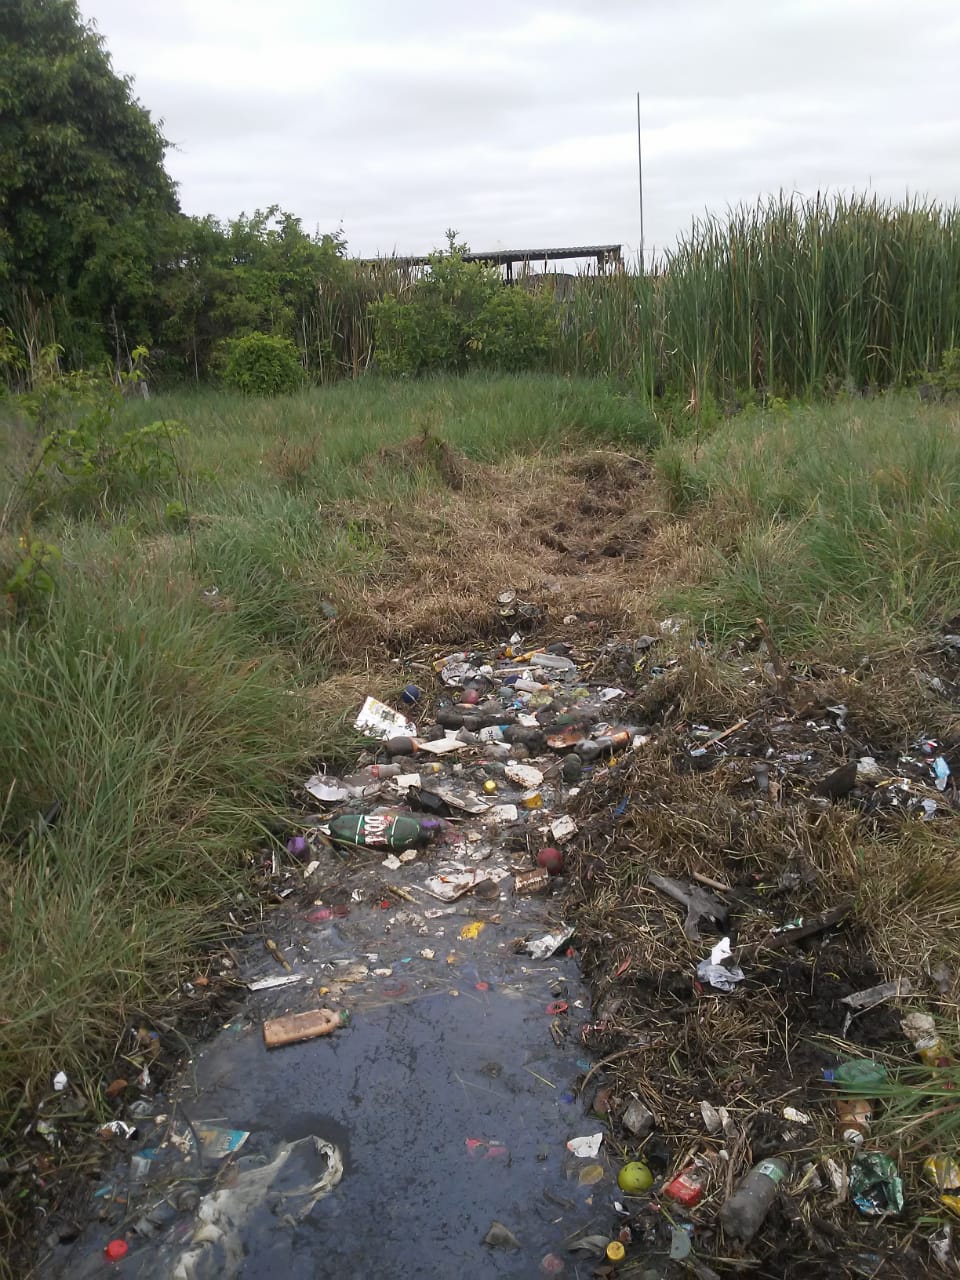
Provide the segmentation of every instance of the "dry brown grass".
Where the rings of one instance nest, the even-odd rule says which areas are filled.
[[[384,572],[358,584],[351,581],[339,599],[338,644],[341,654],[399,654],[420,641],[460,643],[499,635],[504,626],[495,605],[498,593],[508,588],[545,611],[548,626],[559,626],[563,617],[577,614],[599,626],[626,625],[639,614],[647,585],[645,554],[650,527],[646,469],[621,454],[599,452],[572,458],[524,458],[495,470],[464,463],[446,445],[440,450],[419,440],[401,447],[420,465],[424,449],[455,477],[419,500],[413,520],[408,509],[350,504],[337,510],[340,519],[360,520],[378,542],[388,548]]]

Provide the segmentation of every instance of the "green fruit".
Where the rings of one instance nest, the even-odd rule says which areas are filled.
[[[654,1180],[651,1171],[643,1162],[634,1161],[623,1166],[618,1175],[618,1184],[621,1190],[628,1195],[639,1194],[650,1189]]]

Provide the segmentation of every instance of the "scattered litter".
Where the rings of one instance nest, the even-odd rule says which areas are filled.
[[[939,1155],[925,1159],[923,1167],[924,1175],[937,1189],[940,1201],[945,1207],[955,1213],[960,1213],[960,1162],[948,1156]]]
[[[605,1257],[609,1241],[608,1235],[590,1234],[578,1238],[572,1241],[568,1246],[569,1251],[587,1253],[599,1259]]]
[[[692,1248],[691,1233],[693,1229],[692,1224],[681,1224],[671,1226],[671,1241],[669,1253],[669,1258],[674,1261],[682,1261],[690,1255]]]
[[[430,877],[424,881],[423,887],[432,896],[442,901],[453,902],[471,891],[477,882],[477,872],[457,872],[452,874],[440,874]]]
[[[645,1138],[655,1128],[656,1122],[654,1115],[645,1104],[638,1099],[634,1099],[628,1105],[621,1118],[621,1122],[626,1130],[638,1138]]]
[[[486,926],[484,921],[471,921],[463,926],[460,930],[459,937],[466,940],[473,940],[477,939],[482,931]]]
[[[554,847],[548,846],[538,851],[536,862],[538,867],[548,872],[552,876],[562,874],[564,867],[564,858],[562,852]]]
[[[701,920],[706,920],[712,927],[724,928],[728,922],[729,912],[727,906],[716,894],[698,886],[685,883],[678,880],[655,873],[649,873],[647,878],[653,886],[669,897],[686,907],[687,913],[684,925],[684,934],[692,940],[699,940],[699,926]]]
[[[849,1176],[850,1195],[855,1205],[862,1214],[869,1216],[901,1213],[904,1206],[903,1186],[896,1165],[890,1157],[878,1152],[860,1152],[854,1157]]]
[[[417,736],[417,726],[403,715],[375,698],[368,695],[354,723],[354,728],[358,731],[372,737],[384,740],[399,736]]]
[[[912,993],[913,987],[910,981],[905,978],[899,978],[841,998],[840,1002],[853,1010],[860,1011],[873,1007],[888,999],[906,996]]]
[[[504,775],[510,781],[526,789],[539,787],[543,782],[544,778],[543,774],[539,769],[518,763],[510,762],[505,766]]]
[[[662,1196],[679,1204],[688,1209],[696,1206],[702,1198],[704,1191],[704,1177],[702,1172],[694,1166],[689,1166],[667,1182],[661,1191]]]
[[[199,1141],[201,1155],[205,1161],[221,1160],[234,1154],[242,1148],[249,1136],[249,1131],[228,1128],[204,1122],[191,1125],[176,1123],[171,1130],[169,1140],[172,1145],[185,1155],[190,1155]]]
[[[808,1125],[812,1124],[812,1117],[808,1114],[797,1109],[791,1106],[788,1106],[783,1109],[782,1115],[787,1121],[803,1125]]]
[[[430,741],[424,741],[420,743],[420,750],[437,755],[442,755],[467,749],[468,744],[451,735],[443,738]]]
[[[719,1220],[726,1236],[742,1245],[749,1244],[761,1228],[778,1195],[780,1184],[789,1176],[790,1164],[787,1159],[778,1157],[761,1160],[742,1178],[732,1193],[726,1199],[720,1211]]]
[[[507,825],[517,822],[519,818],[519,811],[517,806],[513,804],[503,804],[492,806],[489,811],[488,816],[494,825],[500,826]]]
[[[550,958],[574,935],[574,928],[562,926],[557,932],[549,933],[538,938],[524,943],[524,951],[533,958],[540,960]]]
[[[627,1195],[638,1195],[650,1189],[654,1180],[652,1172],[646,1164],[640,1161],[631,1161],[624,1165],[619,1171],[617,1180],[619,1188]]]
[[[550,877],[547,870],[540,868],[536,868],[518,873],[515,877],[514,884],[514,892],[521,895],[529,895],[539,892],[548,887]]]
[[[940,1067],[952,1064],[954,1060],[949,1050],[937,1032],[935,1021],[931,1015],[916,1011],[904,1017],[901,1021],[901,1027],[905,1036],[912,1042],[920,1060],[928,1066]]]
[[[123,1138],[128,1141],[138,1136],[138,1131],[136,1127],[118,1119],[108,1122],[99,1127],[98,1132],[101,1137],[118,1136]]]
[[[395,850],[408,848],[413,845],[425,843],[431,838],[432,828],[426,825],[425,820],[402,814],[385,813],[369,814],[347,814],[339,815],[329,823],[330,838],[335,842],[368,847],[385,847]]]
[[[343,1176],[343,1159],[338,1149],[332,1144],[312,1135],[281,1147],[272,1161],[264,1165],[257,1156],[239,1158],[236,1173],[229,1185],[218,1187],[200,1200],[196,1216],[197,1226],[185,1243],[179,1234],[155,1256],[155,1274],[169,1275],[172,1280],[210,1280],[221,1275],[238,1275],[246,1262],[247,1246],[243,1233],[248,1215],[267,1203],[278,1221],[293,1225],[306,1219],[317,1202],[337,1187]]]
[[[263,1038],[267,1048],[279,1047],[330,1034],[344,1025],[345,1016],[328,1008],[284,1016],[266,1021],[263,1025]]]
[[[594,1134],[570,1139],[566,1144],[567,1149],[575,1156],[581,1158],[597,1158],[604,1138],[602,1131]]]
[[[558,844],[563,844],[575,836],[578,830],[577,824],[572,817],[565,815],[551,822],[550,830],[553,838]]]
[[[737,984],[745,979],[745,975],[741,969],[735,966],[727,967],[722,962],[732,956],[732,950],[729,938],[725,937],[713,947],[709,959],[701,961],[697,967],[697,976],[699,980],[720,991],[733,992]]]
[[[62,1092],[66,1089],[68,1082],[68,1075],[62,1070],[57,1072],[53,1079],[53,1087],[56,1092]]]
[[[493,1220],[489,1229],[484,1238],[484,1243],[492,1247],[512,1249],[519,1249],[523,1246],[514,1234],[503,1224],[497,1220]]]
[[[320,775],[313,775],[304,784],[304,789],[316,799],[324,803],[338,803],[349,799],[356,793],[338,779],[332,777]]]
[[[255,980],[246,984],[248,990],[253,991],[270,990],[295,985],[303,980],[304,975],[300,973],[291,973]]]
[[[718,1111],[707,1101],[700,1101],[700,1108],[704,1125],[708,1133],[713,1134],[720,1132],[722,1125],[722,1121]]]
[[[396,871],[400,869],[402,865],[400,858],[395,855],[389,855],[382,861],[381,866],[390,871]]]

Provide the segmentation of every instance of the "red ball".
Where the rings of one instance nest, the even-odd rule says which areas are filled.
[[[563,871],[564,863],[563,853],[556,847],[545,847],[537,854],[537,863],[539,867],[546,869],[551,876],[558,875]]]
[[[107,1259],[111,1261],[118,1261],[126,1257],[129,1251],[129,1246],[124,1240],[114,1239],[105,1246],[104,1252]]]

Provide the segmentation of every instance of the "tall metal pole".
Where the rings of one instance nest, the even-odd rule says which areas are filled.
[[[641,273],[645,273],[644,246],[645,242],[644,225],[643,180],[640,109],[640,95],[638,91],[637,96],[637,140],[638,162],[640,232],[640,257]]]

